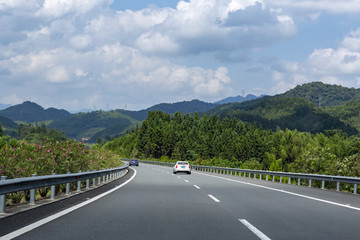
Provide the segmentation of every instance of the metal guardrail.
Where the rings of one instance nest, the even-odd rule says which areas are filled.
[[[301,185],[301,180],[308,180],[308,186],[312,188],[313,180],[321,181],[321,188],[325,190],[325,182],[336,182],[336,190],[340,191],[340,183],[353,184],[354,186],[353,193],[357,194],[357,190],[360,183],[360,177],[335,176],[329,175],[307,174],[300,173],[282,172],[267,171],[232,168],[215,167],[209,166],[191,165],[192,169],[197,171],[210,172],[231,175],[240,176],[263,180],[276,182],[274,181],[284,182],[282,178],[287,178],[287,183],[292,184],[292,180],[297,179],[297,185]],[[138,160],[140,162],[159,165],[172,167],[175,164],[173,163],[152,161]],[[278,177],[278,180],[275,178]]]
[[[51,186],[50,193],[50,199],[55,200],[55,191],[56,185],[66,184],[66,189],[65,194],[70,194],[70,183],[77,182],[77,191],[81,191],[81,182],[86,179],[86,189],[90,189],[90,179],[92,179],[92,186],[94,187],[102,183],[108,182],[120,177],[122,172],[128,168],[128,164],[124,164],[126,165],[117,168],[113,168],[104,170],[83,172],[63,174],[55,174],[51,175],[41,176],[32,175],[32,177],[28,177],[13,179],[9,179],[8,180],[6,176],[2,176],[0,182],[0,213],[5,213],[6,201],[6,194],[17,192],[19,191],[30,190],[30,204],[33,205],[35,204],[35,200],[36,190],[38,188]]]

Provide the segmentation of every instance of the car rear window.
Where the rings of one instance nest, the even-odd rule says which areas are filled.
[[[176,164],[181,165],[188,165],[190,163],[186,162],[179,162]]]

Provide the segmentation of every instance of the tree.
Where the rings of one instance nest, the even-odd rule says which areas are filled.
[[[0,124],[0,137],[4,135],[4,134],[1,123]]]

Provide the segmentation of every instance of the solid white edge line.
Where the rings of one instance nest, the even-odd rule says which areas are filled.
[[[250,230],[262,240],[272,240],[268,237],[263,233],[247,221],[248,220],[242,219],[237,219]]]
[[[216,202],[220,202],[220,200],[219,200],[212,195],[208,195],[210,198]]]
[[[0,240],[8,240],[12,239],[32,230],[41,226],[47,223],[65,215],[80,208],[89,204],[113,192],[119,189],[127,184],[134,179],[137,173],[137,172],[134,168],[130,168],[134,170],[134,174],[130,179],[118,186],[108,191],[90,199],[86,201],[69,208],[64,210],[60,212],[45,218],[29,225],[15,231],[1,237],[0,236]]]
[[[230,179],[217,176],[196,172],[196,174],[204,175],[207,176],[217,178],[224,180],[235,182],[243,184],[257,187],[269,190],[280,192],[287,194],[304,198],[308,199],[325,203],[329,204],[346,208],[355,210],[360,211],[360,208],[355,207],[344,204],[334,202],[326,200],[300,194],[283,190],[278,189],[264,186],[250,183],[237,180]]]
[[[200,189],[200,187],[196,185],[193,185],[195,188]]]

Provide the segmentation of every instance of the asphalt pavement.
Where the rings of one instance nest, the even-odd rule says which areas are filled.
[[[193,171],[192,175],[182,174],[173,174],[171,168],[144,164],[140,164],[121,182],[114,183],[100,194],[90,196],[61,208],[54,206],[48,211],[41,210],[43,216],[35,210],[26,214],[27,220],[20,214],[11,217],[0,221],[0,239],[33,239],[152,239],[193,239],[197,240],[206,239],[241,239],[246,240],[265,239],[360,239],[360,199],[358,195],[263,181],[236,176],[219,175]]]

